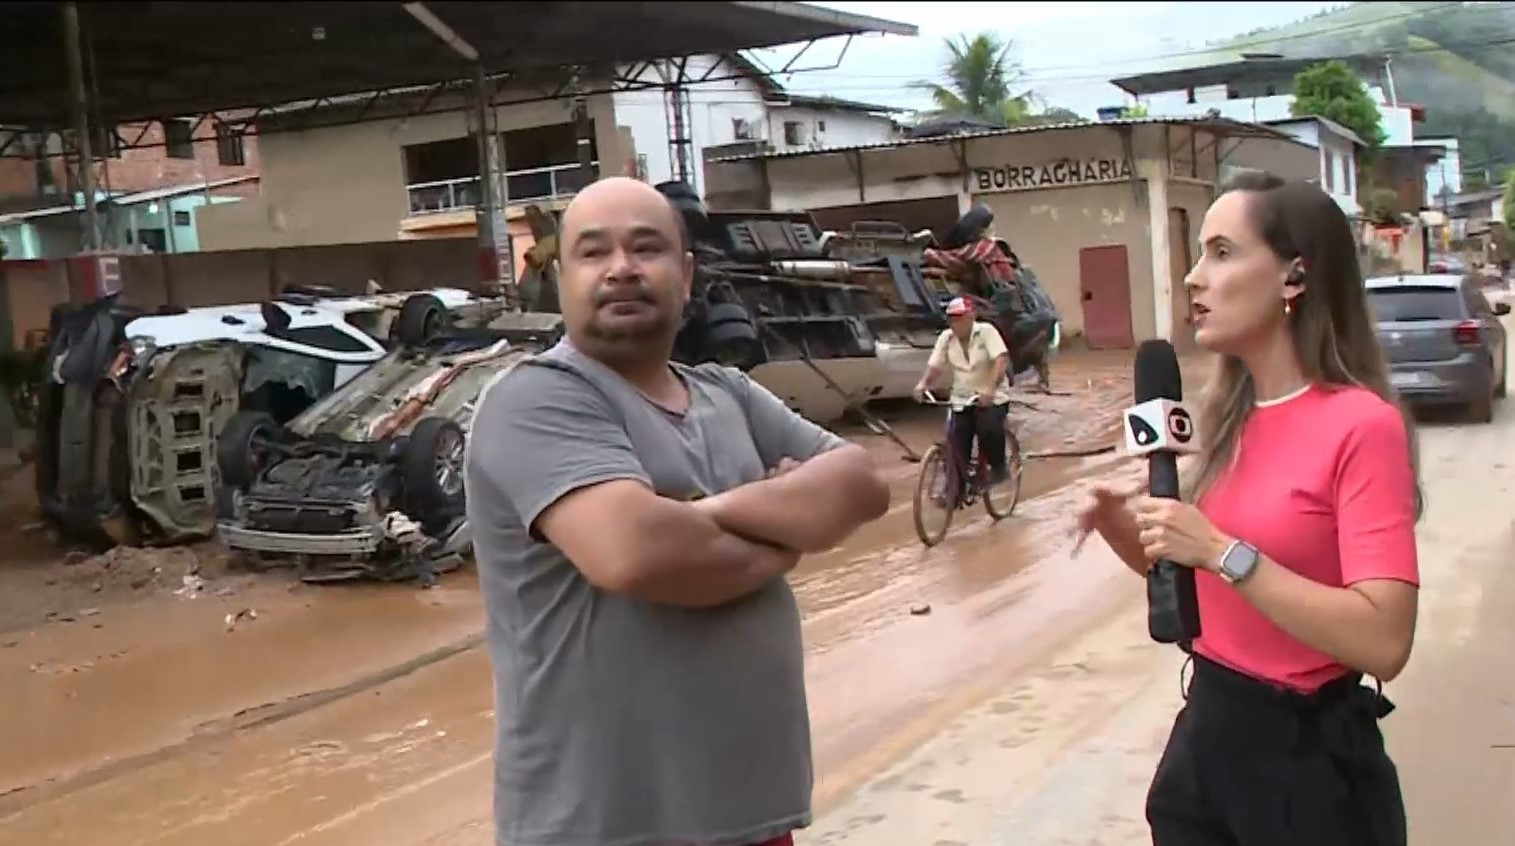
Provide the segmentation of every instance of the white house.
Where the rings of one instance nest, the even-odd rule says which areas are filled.
[[[1358,198],[1359,176],[1357,169],[1357,153],[1366,146],[1364,141],[1353,131],[1330,120],[1318,117],[1303,117],[1281,120],[1271,120],[1264,123],[1288,134],[1294,139],[1317,149],[1320,156],[1320,172],[1317,184],[1336,201],[1349,216],[1361,216],[1361,206]]]
[[[686,77],[714,80],[688,85],[685,107],[691,166],[687,178],[699,193],[704,193],[702,162],[707,148],[726,148],[734,144],[750,144],[769,152],[817,149],[824,147],[888,142],[899,136],[892,116],[898,109],[836,98],[792,94],[758,66],[739,54],[692,57],[685,70]],[[675,168],[671,98],[662,90],[617,92],[611,97],[618,124],[629,128],[647,179],[655,183],[674,178]],[[656,85],[661,79],[657,67],[642,71],[638,81]]]

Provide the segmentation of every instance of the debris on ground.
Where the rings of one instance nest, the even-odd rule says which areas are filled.
[[[226,615],[225,620],[226,631],[230,632],[234,630],[236,626],[240,621],[245,620],[253,621],[257,619],[257,613],[255,609],[245,608],[234,613]]]

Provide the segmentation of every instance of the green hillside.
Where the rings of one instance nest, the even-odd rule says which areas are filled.
[[[1485,168],[1495,177],[1515,164],[1515,3],[1465,2],[1373,2],[1349,4],[1285,26],[1245,33],[1214,45],[1213,60],[1236,60],[1244,52],[1275,52],[1291,57],[1329,57],[1335,55],[1388,55],[1399,100],[1420,105],[1426,109],[1426,121],[1415,129],[1418,137],[1454,136],[1462,139],[1463,169],[1467,182],[1476,185]],[[1374,77],[1369,83],[1383,84],[1384,78]]]

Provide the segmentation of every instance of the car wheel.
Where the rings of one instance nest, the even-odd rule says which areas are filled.
[[[410,517],[420,522],[427,528],[444,525],[463,510],[465,502],[463,473],[465,440],[462,428],[454,421],[441,417],[427,417],[417,422],[405,444],[400,459],[401,476]]]
[[[443,302],[432,294],[415,294],[405,299],[393,328],[392,337],[402,345],[416,345],[424,343],[450,325],[450,317]]]
[[[278,428],[272,416],[263,412],[241,410],[232,415],[217,437],[215,449],[223,486],[245,489],[253,483],[263,468],[265,444]]]
[[[1507,372],[1508,368],[1507,365],[1501,369],[1499,381],[1494,391],[1494,397],[1501,400],[1507,396]]]

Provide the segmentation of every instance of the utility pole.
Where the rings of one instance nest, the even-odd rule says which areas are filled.
[[[100,230],[96,205],[90,123],[81,44],[82,39],[77,2],[68,2],[63,5],[62,12],[67,67],[73,101],[76,139],[75,144],[79,159],[80,184],[84,197],[85,227],[83,246],[85,252],[97,250],[100,244]]]
[[[507,195],[506,181],[500,178],[499,142],[494,121],[490,90],[482,62],[475,65],[474,95],[478,143],[479,173],[479,198],[476,215],[476,226],[484,251],[490,253],[494,262],[493,275],[505,292],[507,301],[513,305],[517,303],[513,250],[504,211]]]
[[[588,113],[587,100],[581,82],[581,71],[576,68],[570,81],[568,90],[572,97],[571,104],[571,117],[575,129],[577,157],[579,173],[577,190],[581,190],[594,182],[598,176],[595,170],[594,155],[594,125]]]

